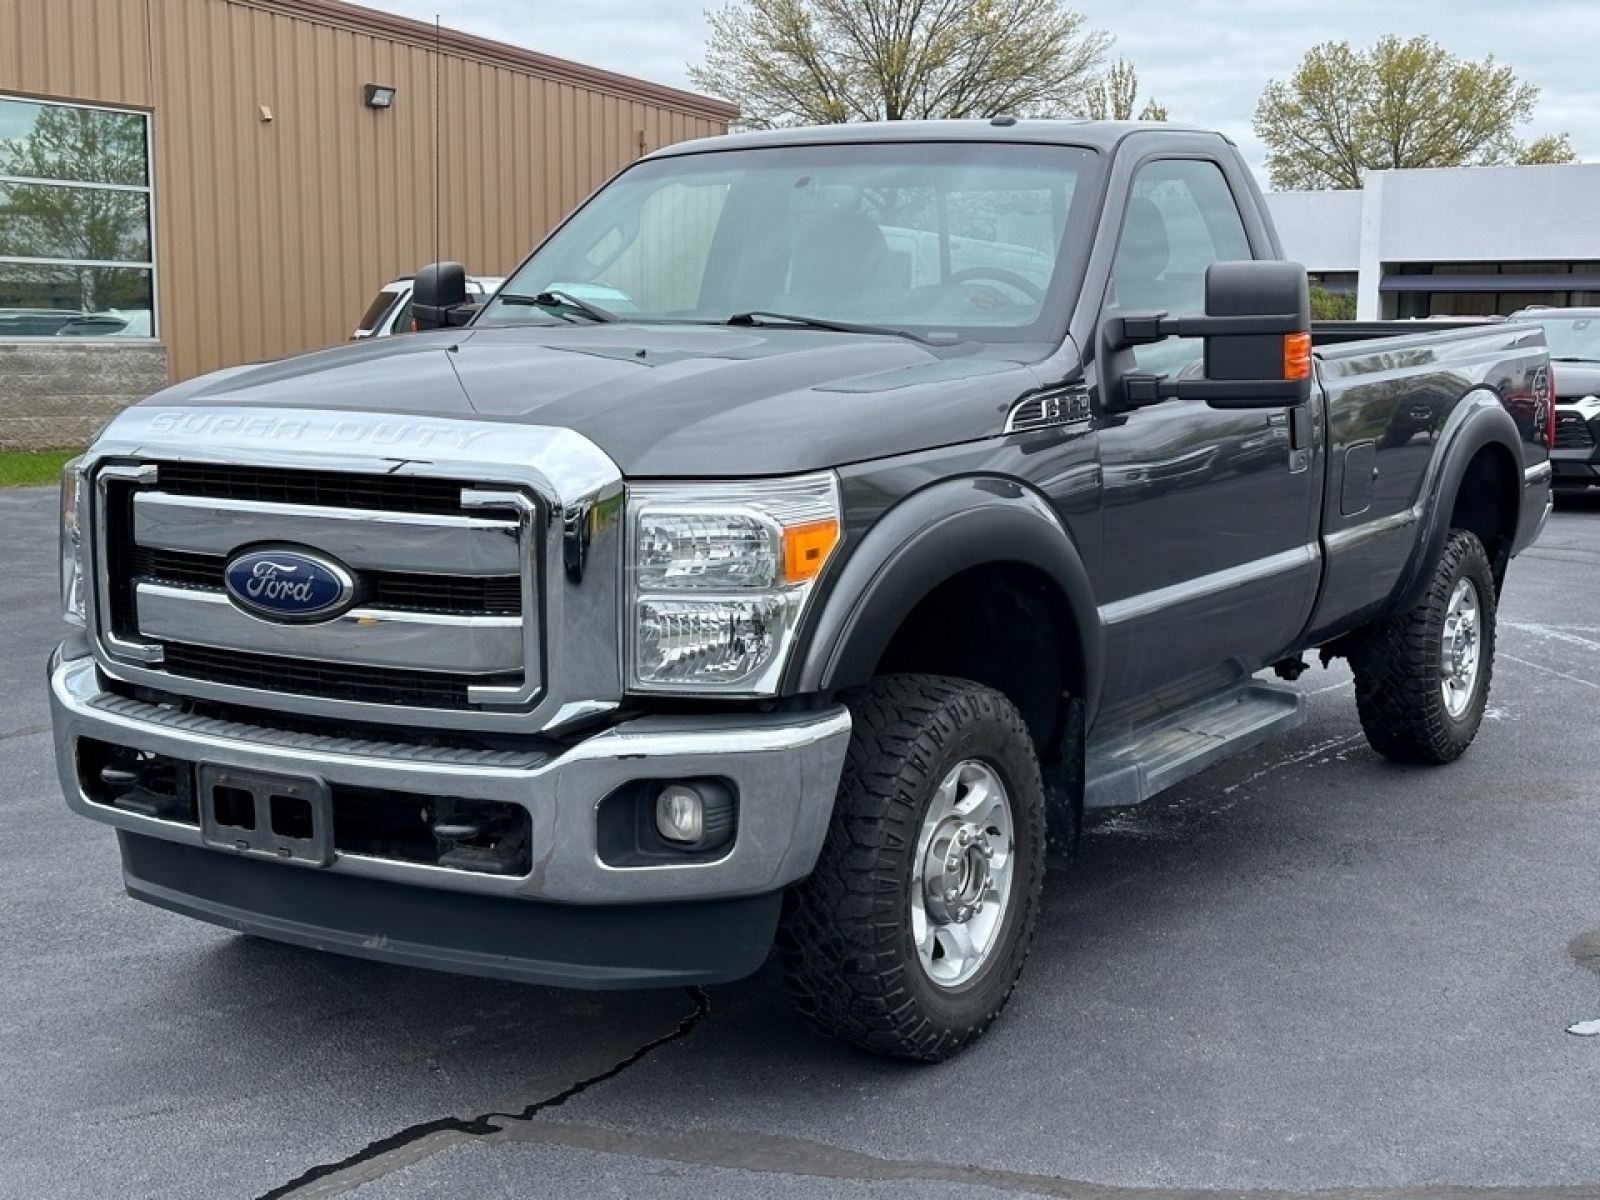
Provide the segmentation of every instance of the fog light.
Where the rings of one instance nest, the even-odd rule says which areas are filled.
[[[701,839],[704,828],[704,802],[698,791],[691,787],[680,784],[671,784],[661,790],[656,799],[656,827],[661,836],[671,841],[693,843]]]

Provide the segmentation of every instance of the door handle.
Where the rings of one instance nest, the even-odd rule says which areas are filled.
[[[1304,406],[1290,410],[1291,448],[1298,450],[1309,450],[1311,444],[1312,428],[1310,415]]]
[[[1312,426],[1310,414],[1304,406],[1297,406],[1287,413],[1290,430],[1289,473],[1300,473],[1309,469],[1312,435]]]

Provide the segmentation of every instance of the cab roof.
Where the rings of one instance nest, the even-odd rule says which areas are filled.
[[[979,120],[947,120],[860,122],[742,132],[682,142],[654,151],[647,159],[720,151],[768,147],[885,142],[938,142],[961,141],[1004,143],[1058,144],[1109,150],[1134,135],[1183,134],[1186,138],[1209,137],[1232,146],[1231,140],[1221,133],[1195,126],[1161,122],[1020,119],[997,117]]]

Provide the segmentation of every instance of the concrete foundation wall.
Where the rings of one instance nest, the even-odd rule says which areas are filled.
[[[105,422],[125,408],[168,385],[167,355],[163,345],[148,343],[128,345],[86,341],[63,345],[53,341],[0,343],[0,451],[82,447]]]

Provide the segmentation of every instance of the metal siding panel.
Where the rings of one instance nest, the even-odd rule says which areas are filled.
[[[499,104],[499,97],[506,71],[497,69],[483,72],[479,99],[482,116],[482,128],[473,132],[483,151],[474,189],[480,225],[480,251],[485,273],[503,274],[511,267],[510,257],[516,251],[506,252],[515,235],[506,213],[515,206],[521,193],[506,187],[503,175],[504,166],[514,153],[514,147]]]
[[[469,127],[465,123],[469,118],[465,87],[466,65],[458,59],[446,56],[446,107],[441,113],[445,128],[454,132],[441,138],[443,160],[446,165],[441,188],[441,255],[444,259],[467,262],[469,258],[466,243],[467,227],[464,194],[471,179],[469,153],[474,140],[467,131]]]
[[[56,99],[75,99],[93,103],[149,109],[152,102],[146,30],[149,0],[121,0],[110,7],[101,0],[8,0],[0,19],[0,90]]]
[[[437,29],[429,23],[382,13],[344,0],[224,0],[230,4],[260,8],[294,19],[346,30],[378,41],[431,48],[440,40],[445,53],[476,65],[509,69],[519,73],[572,84],[584,90],[637,99],[656,106],[709,119],[723,126],[737,114],[737,109],[725,101],[602,70],[507,44],[465,34],[448,27]]]
[[[566,211],[562,204],[561,159],[562,154],[561,137],[560,85],[553,82],[540,82],[542,129],[539,150],[544,178],[544,209],[540,223],[545,229],[554,226]]]
[[[218,282],[221,273],[211,253],[219,211],[217,200],[218,181],[228,173],[225,147],[216,146],[211,106],[214,39],[203,11],[185,0],[169,1],[152,10],[152,55],[155,66],[156,205],[159,249],[160,335],[167,347],[170,378],[184,379],[209,365],[199,352],[211,334],[208,310],[224,302]]]
[[[435,165],[433,101],[433,55],[405,47],[396,59],[403,62],[413,90],[413,102],[407,113],[413,125],[407,145],[404,180],[396,180],[392,191],[403,200],[396,212],[396,223],[406,239],[389,252],[380,274],[394,275],[413,271],[433,258],[435,209],[434,196]]]
[[[275,115],[283,106],[280,98],[262,90],[256,82],[253,47],[259,42],[260,13],[244,10],[216,11],[215,26],[221,43],[218,61],[225,64],[225,77],[232,89],[222,90],[223,103],[217,110],[219,133],[228,146],[233,170],[218,173],[218,232],[228,250],[232,268],[227,277],[233,280],[238,295],[211,308],[213,326],[222,336],[224,364],[254,361],[264,357],[258,323],[240,320],[241,302],[250,297],[258,311],[267,309],[275,298],[261,274],[258,252],[261,221],[263,182],[260,161],[268,142],[282,135],[291,120]],[[255,129],[240,126],[234,111],[244,97],[258,97],[274,107],[274,122],[254,121]]]

